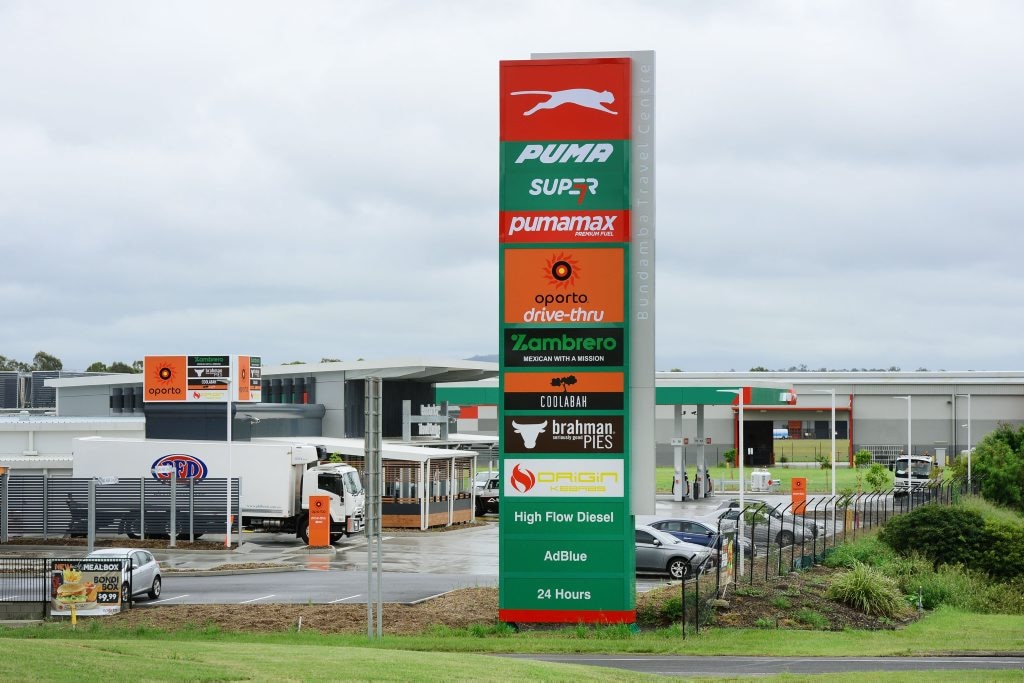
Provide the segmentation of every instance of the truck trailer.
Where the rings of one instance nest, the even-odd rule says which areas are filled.
[[[309,496],[326,496],[330,498],[330,537],[332,544],[346,534],[350,536],[363,531],[365,494],[357,471],[349,465],[323,461],[324,453],[308,443],[267,442],[233,442],[229,450],[227,442],[127,439],[86,437],[73,440],[73,477],[172,479],[166,468],[170,464],[179,480],[230,477],[239,479],[241,529],[257,532],[293,533],[307,543],[309,539]]]

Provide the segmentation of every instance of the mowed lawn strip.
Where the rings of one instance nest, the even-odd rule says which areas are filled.
[[[191,681],[286,680],[445,681],[496,681],[519,680],[571,681],[623,681],[654,680],[658,678],[610,668],[546,663],[515,659],[500,659],[475,654],[419,652],[310,644],[219,642],[142,639],[3,639],[0,643],[5,656],[0,659],[0,681],[36,681],[187,680]]]

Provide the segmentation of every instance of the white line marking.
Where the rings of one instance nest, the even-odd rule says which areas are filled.
[[[264,596],[259,598],[255,598],[250,600],[240,602],[239,604],[245,604],[258,601],[260,600],[264,600],[275,596],[275,594],[271,594],[271,595]]]
[[[178,600],[190,596],[188,594],[181,595],[154,601],[148,601],[144,604],[153,605],[174,600]]]
[[[332,604],[359,597],[362,595],[360,594],[357,594],[343,598],[340,598],[335,600],[328,603],[326,604]]]

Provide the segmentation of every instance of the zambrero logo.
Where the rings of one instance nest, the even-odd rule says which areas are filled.
[[[536,475],[529,469],[522,468],[518,463],[513,469],[510,478],[511,485],[518,491],[523,493],[527,492],[535,486],[537,479]]]
[[[208,468],[203,461],[193,456],[179,453],[165,455],[153,462],[150,470],[154,479],[169,481],[173,476],[169,473],[159,473],[155,471],[157,467],[168,466],[174,466],[176,478],[182,480],[194,479],[201,480],[207,478]]]

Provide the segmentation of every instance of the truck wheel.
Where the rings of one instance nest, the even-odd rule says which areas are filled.
[[[332,545],[336,543],[344,537],[344,533],[330,533],[330,541]]]
[[[307,546],[309,543],[309,528],[308,515],[304,515],[300,516],[297,522],[297,535]]]

